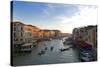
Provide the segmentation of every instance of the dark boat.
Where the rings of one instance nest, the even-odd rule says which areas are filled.
[[[53,46],[49,49],[52,51],[54,47]]]
[[[45,54],[45,51],[42,50],[39,54],[38,52],[38,55],[41,55]]]
[[[83,50],[85,51],[81,51],[80,54],[80,60],[84,62],[94,61],[93,60],[93,54],[91,50]]]

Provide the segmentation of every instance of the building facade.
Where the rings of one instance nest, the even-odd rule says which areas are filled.
[[[24,30],[23,37],[23,42],[24,42],[22,46],[21,47],[21,51],[24,52],[29,52],[27,51],[31,52],[32,51],[33,43],[33,36],[31,31],[28,31]]]
[[[18,21],[14,22],[12,22],[12,29],[13,27],[12,32],[12,36],[13,44],[13,48],[14,50],[12,51],[19,51],[21,47],[21,46],[23,43],[23,35],[24,29],[23,31],[24,24]]]
[[[90,45],[92,47],[90,47],[92,49],[92,54],[94,58],[92,59],[97,60],[97,25],[94,26],[90,25],[92,26],[88,26],[79,28],[75,28],[73,31],[73,40],[76,44],[76,46],[79,46],[80,49],[80,46],[79,45],[81,45],[81,47],[85,47],[84,49],[90,48],[89,47]]]

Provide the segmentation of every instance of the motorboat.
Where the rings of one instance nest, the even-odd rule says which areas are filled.
[[[62,49],[63,48],[59,49],[61,52],[65,51],[70,49],[71,48],[66,48]]]
[[[81,61],[88,62],[88,61],[92,61],[93,59],[92,52],[90,51],[83,51],[80,53],[80,57]]]
[[[91,57],[81,56],[80,60],[83,62],[88,62],[93,61],[93,58]]]

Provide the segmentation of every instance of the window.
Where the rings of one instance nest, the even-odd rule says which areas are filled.
[[[18,39],[13,39],[16,41],[18,41]]]
[[[22,38],[23,34],[21,31],[21,36]]]
[[[22,41],[22,39],[19,40]]]
[[[21,25],[21,30],[23,30],[23,27]]]
[[[17,34],[13,33],[13,36],[16,37],[16,35]]]
[[[30,47],[31,49],[31,46]]]
[[[14,31],[16,31],[16,27],[12,27],[14,28]]]

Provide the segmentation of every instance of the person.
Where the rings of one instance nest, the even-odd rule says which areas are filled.
[[[50,49],[52,51],[54,47],[52,45]]]

